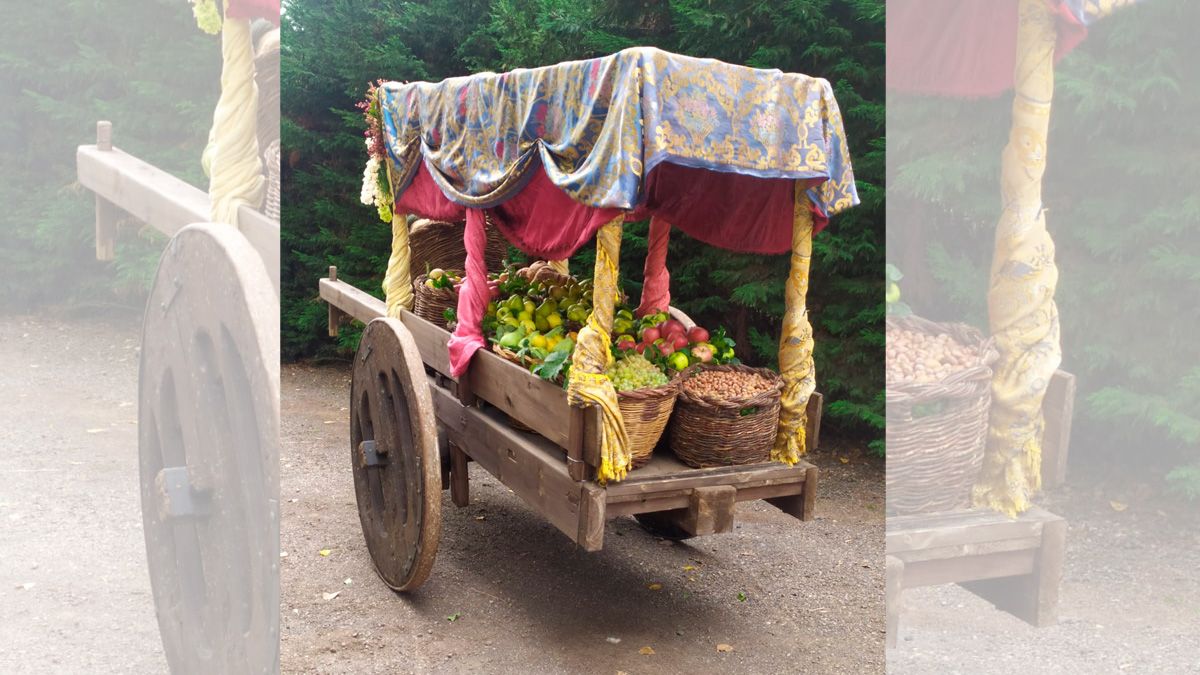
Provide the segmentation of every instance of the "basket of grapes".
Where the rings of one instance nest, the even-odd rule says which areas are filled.
[[[631,456],[631,469],[636,469],[648,463],[656,446],[663,435],[674,408],[678,394],[678,378],[670,378],[661,369],[642,354],[630,351],[625,353],[612,364],[606,373],[617,391],[618,403],[625,425]]]

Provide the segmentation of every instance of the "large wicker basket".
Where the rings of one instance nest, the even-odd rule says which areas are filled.
[[[452,288],[444,288],[430,289],[425,284],[428,275],[421,274],[413,282],[414,302],[413,313],[422,318],[440,327],[446,327],[445,309],[457,308],[458,293]]]
[[[662,436],[672,415],[679,392],[679,378],[674,378],[670,383],[659,387],[617,393],[618,403],[626,429],[632,459],[630,469],[640,468],[649,462],[655,448]]]
[[[446,269],[464,269],[466,253],[463,241],[463,224],[423,219],[415,220],[410,231],[410,266],[415,271],[424,271],[437,268]],[[489,271],[499,271],[507,254],[507,242],[497,228],[489,224],[486,229],[487,237],[487,246],[485,250],[485,261]]]
[[[780,414],[780,402],[783,382],[774,371],[738,365],[696,365],[684,371],[679,378],[680,392],[670,424],[669,445],[680,461],[697,468],[767,462],[776,437]],[[772,381],[775,387],[751,397],[726,399],[695,395],[686,390],[686,380],[702,370],[718,370],[758,374]]]
[[[985,447],[991,396],[992,365],[998,357],[992,341],[975,328],[962,324],[942,324],[911,316],[902,318],[888,317],[888,326],[934,335],[947,334],[960,344],[979,349],[979,360],[976,365],[952,374],[936,383],[888,382],[886,386],[887,423],[886,428],[887,465],[886,500],[889,513],[899,515],[959,509],[969,505],[971,489],[981,468]]]

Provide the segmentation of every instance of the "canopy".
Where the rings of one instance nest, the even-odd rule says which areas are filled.
[[[653,48],[633,48],[606,57],[502,74],[483,73],[436,83],[382,83],[366,102],[369,155],[362,198],[393,224],[392,254],[384,281],[389,315],[397,314],[412,301],[407,223],[392,212],[465,222],[466,279],[458,298],[457,327],[447,344],[452,375],[464,374],[474,353],[488,344],[480,328],[489,298],[484,260],[485,218],[528,254],[561,262],[594,237],[597,249],[593,313],[578,333],[567,392],[571,405],[596,405],[601,412],[601,449],[597,481],[622,480],[632,460],[614,386],[604,373],[609,362],[622,223],[628,219],[652,218],[642,309],[666,309],[669,299],[666,263],[667,232],[673,225],[704,242],[735,251],[792,255],[778,359],[784,386],[773,458],[793,465],[805,449],[806,404],[815,386],[812,331],[805,304],[812,235],[834,214],[859,203],[840,114],[829,83],[823,79],[670,54]],[[388,178],[379,182],[381,162]]]
[[[969,98],[997,96],[1014,87],[1014,70],[1017,60],[1018,0],[890,0],[887,9],[887,87],[899,92]],[[1056,21],[1058,37],[1054,52],[1056,62],[1073,49],[1086,37],[1088,25],[1120,8],[1140,0],[1043,0]]]
[[[858,203],[840,112],[827,80],[676,55],[652,48],[633,48],[605,57],[501,74],[482,73],[435,83],[385,83],[378,91],[397,211],[439,218],[463,218],[467,207],[492,209],[488,214],[512,242],[533,255],[566,258],[619,212],[631,212],[630,219],[658,215],[704,242],[736,251],[780,254],[790,251],[795,181],[805,181],[819,231],[833,214]]]

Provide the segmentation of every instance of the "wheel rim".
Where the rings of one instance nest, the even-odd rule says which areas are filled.
[[[278,438],[278,301],[258,255],[238,231],[227,225],[200,224],[182,229],[170,242],[159,264],[144,320],[139,385],[139,452],[143,523],[152,588],[166,657],[173,672],[275,672],[278,668],[279,601]]]
[[[361,524],[367,547],[380,578],[395,591],[415,590],[427,579],[436,556],[441,520],[441,464],[433,406],[424,369],[417,347],[407,329],[396,319],[376,319],[366,326],[354,364],[351,388],[351,460]]]

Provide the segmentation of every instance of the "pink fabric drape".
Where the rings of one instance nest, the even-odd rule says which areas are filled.
[[[485,210],[469,208],[451,201],[444,195],[423,164],[406,187],[401,185],[395,211],[438,220],[467,221],[464,238],[467,254],[465,283],[459,296],[457,329],[448,346],[453,375],[464,374],[475,351],[488,345],[480,327],[489,299],[483,254],[486,244],[484,214],[513,244],[530,255],[546,259],[565,259],[594,237],[599,228],[620,214],[618,210],[589,207],[576,202],[551,182],[539,165],[532,167],[528,182],[508,200]],[[646,279],[649,296],[644,290],[643,309],[664,309],[669,302],[669,274],[665,266],[667,231],[673,227],[703,242],[733,251],[778,255],[790,251],[795,181],[790,179],[767,179],[664,163],[657,166],[646,179],[644,201],[625,219],[629,220],[652,218],[652,232],[661,231],[661,244],[651,244],[653,256],[661,255],[661,262],[647,261]],[[814,208],[814,231],[828,223],[827,215]]]
[[[459,293],[457,311],[458,324],[455,333],[451,336],[448,345],[452,376],[459,377],[465,372],[475,351],[486,347],[487,343],[480,326],[489,300],[485,257],[486,239],[484,213],[477,209],[467,209],[464,241],[467,254],[465,281]]]
[[[670,304],[670,273],[666,264],[671,224],[662,218],[655,216],[650,220],[647,255],[644,265],[644,282],[640,304],[636,312],[639,317],[659,311],[666,311]]]

